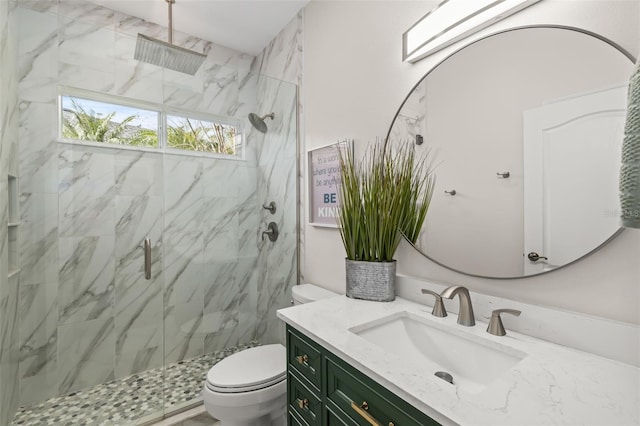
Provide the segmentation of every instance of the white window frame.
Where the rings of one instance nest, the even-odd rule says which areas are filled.
[[[172,148],[166,146],[166,138],[168,126],[167,120],[168,116],[178,116],[183,118],[199,120],[212,122],[234,127],[238,130],[237,137],[240,138],[240,142],[236,147],[236,155],[222,154],[215,154],[227,157],[233,157],[244,158],[245,142],[242,121],[237,119],[231,119],[227,117],[199,112],[190,110],[171,107],[166,107],[162,115],[163,137],[163,148],[172,153],[185,151],[190,152],[202,152],[200,151],[191,151]],[[207,153],[211,155],[215,153]]]
[[[186,109],[173,107],[141,100],[133,99],[105,93],[65,86],[59,86],[57,99],[58,129],[57,136],[58,142],[67,144],[100,147],[110,149],[118,149],[179,155],[203,157],[240,161],[245,161],[246,141],[243,120]],[[158,147],[144,147],[127,145],[113,144],[107,142],[87,141],[64,138],[62,132],[64,121],[62,102],[62,97],[72,97],[118,105],[131,108],[138,108],[158,113]],[[237,136],[240,140],[236,145],[236,155],[199,151],[194,151],[167,147],[166,143],[167,127],[167,118],[170,115],[212,122],[235,127],[238,131]]]

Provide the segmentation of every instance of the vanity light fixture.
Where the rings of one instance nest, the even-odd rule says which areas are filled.
[[[536,3],[541,0],[443,0],[439,5],[424,16],[403,34],[403,61],[413,63],[466,37]]]

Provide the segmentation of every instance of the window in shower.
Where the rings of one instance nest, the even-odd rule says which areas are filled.
[[[61,104],[62,122],[61,135],[64,139],[99,142],[122,145],[145,147],[159,147],[158,131],[160,116],[160,112],[135,107],[70,96],[61,96]]]
[[[127,146],[133,148],[166,150],[175,153],[186,151],[242,158],[241,142],[242,140],[240,120],[192,111],[172,109],[168,112],[164,105],[138,101],[105,94],[90,92],[78,89],[64,88],[60,98],[60,137],[65,141],[100,143],[110,145]]]
[[[168,148],[232,155],[236,155],[237,140],[239,136],[238,127],[230,123],[225,123],[221,121],[214,121],[196,118],[185,115],[167,115],[167,128],[166,143]]]

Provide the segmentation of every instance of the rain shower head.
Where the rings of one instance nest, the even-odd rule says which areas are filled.
[[[206,55],[196,52],[140,34],[138,34],[134,56],[134,59],[155,65],[191,75],[195,74],[204,61]]]
[[[149,37],[139,33],[137,39],[134,55],[134,59],[137,60],[191,75],[194,75],[205,60],[206,55],[181,47],[172,44],[172,6],[175,0],[164,0],[168,2],[169,25],[169,43]]]
[[[263,133],[267,132],[268,128],[264,120],[267,118],[274,119],[275,115],[272,111],[272,113],[265,115],[261,117],[254,113],[250,113],[248,116],[249,120],[255,129]]]

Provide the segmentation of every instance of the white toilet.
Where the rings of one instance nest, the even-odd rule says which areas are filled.
[[[203,387],[203,397],[205,408],[211,416],[221,421],[221,426],[283,426],[287,424],[286,417],[287,406],[286,395],[286,369],[287,361],[286,348],[279,344],[270,344],[247,349],[229,356],[213,366],[209,371]],[[294,305],[336,296],[335,293],[310,284],[304,284],[292,287]]]

